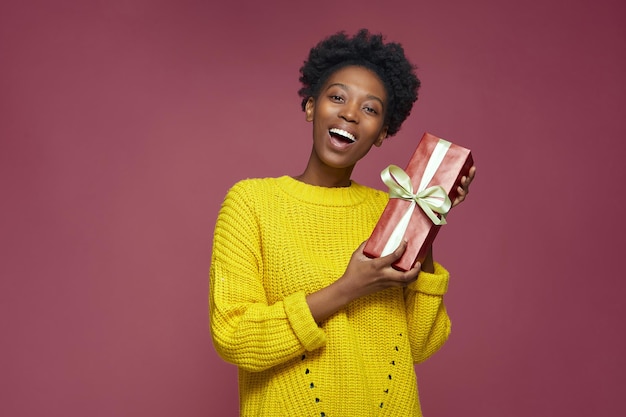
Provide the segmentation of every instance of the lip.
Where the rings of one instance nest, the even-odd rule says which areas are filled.
[[[357,141],[353,142],[349,142],[340,140],[331,134],[329,129],[328,134],[328,138],[329,142],[334,149],[342,151],[348,149],[355,144],[356,144]]]
[[[333,133],[337,134],[341,136],[348,136],[352,137],[347,139],[351,139],[352,142],[356,142],[357,140],[356,134],[352,131],[350,129],[338,127],[332,127],[328,130],[332,135]]]
[[[358,138],[354,131],[348,128],[341,126],[331,126],[328,130],[328,137],[330,142],[333,147],[339,150],[344,150],[357,143],[358,142]],[[341,130],[350,134],[355,139],[354,142],[349,142],[340,140],[331,134],[331,130],[335,129]]]

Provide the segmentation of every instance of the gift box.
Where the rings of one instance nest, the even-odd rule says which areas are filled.
[[[446,215],[458,193],[457,189],[461,182],[461,177],[469,175],[469,170],[473,165],[473,159],[470,150],[457,145],[426,132],[420,141],[405,170],[391,164],[381,173],[381,177],[390,190],[390,199],[364,248],[364,253],[371,258],[384,256],[394,251],[404,239],[408,242],[404,255],[392,265],[397,269],[406,271],[412,268],[416,262],[423,262],[441,226],[446,223]]]

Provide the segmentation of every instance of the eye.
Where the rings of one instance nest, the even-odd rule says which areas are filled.
[[[364,106],[364,111],[371,114],[378,114],[378,112],[375,108],[368,106]]]
[[[329,97],[332,101],[337,102],[343,102],[344,100],[342,96],[336,95],[332,95],[332,93]]]

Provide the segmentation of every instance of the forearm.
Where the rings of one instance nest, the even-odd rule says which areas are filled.
[[[433,256],[432,245],[428,250],[426,258],[424,260],[421,265],[421,270],[425,272],[432,273],[430,274],[434,273],[435,268],[434,267],[434,261]]]
[[[354,299],[354,293],[352,293],[346,288],[341,279],[316,292],[307,295],[306,300],[314,320],[318,323],[323,321],[344,307]]]
[[[416,363],[420,363],[426,360],[441,348],[448,339],[451,328],[451,323],[444,304],[441,297],[422,294],[420,294],[418,304],[422,304],[414,316],[415,323],[409,323],[410,332],[411,336],[410,341],[413,354],[413,358]]]
[[[304,293],[295,293],[272,305],[261,303],[227,303],[222,300],[212,299],[211,318],[212,337],[217,351],[223,359],[249,371],[261,371],[291,359],[306,350],[314,350],[324,345],[326,341],[325,331],[319,328],[310,315],[305,299]]]
[[[416,279],[420,268],[419,264],[409,271],[399,271],[392,267],[393,263],[401,256],[406,248],[406,242],[404,242],[391,254],[378,258],[368,258],[363,252],[364,243],[354,252],[344,274],[337,280],[328,286],[307,296],[307,301],[312,315],[318,323],[324,320],[340,310],[354,300],[369,294],[383,290],[390,287],[407,286]],[[430,255],[431,262],[432,266],[432,255]]]
[[[417,281],[409,286],[405,291],[405,300],[407,308],[407,318],[409,329],[410,341],[414,359],[418,363],[428,358],[442,346],[448,338],[450,330],[450,321],[445,307],[443,298],[448,289],[449,273],[440,264],[434,264],[434,273],[422,271],[418,277]]]

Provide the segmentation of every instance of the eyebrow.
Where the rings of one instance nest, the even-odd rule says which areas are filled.
[[[329,86],[325,89],[327,90],[334,86],[338,86],[344,89],[349,91],[350,87],[342,83],[335,83],[328,85]],[[377,96],[368,94],[366,97],[377,101],[382,105],[383,109],[385,108],[384,101],[380,98]]]

